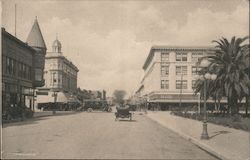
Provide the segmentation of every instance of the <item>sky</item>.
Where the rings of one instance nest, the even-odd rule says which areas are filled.
[[[114,90],[121,89],[127,91],[127,96],[131,96],[138,88],[144,73],[142,67],[153,45],[196,46],[211,46],[216,45],[210,42],[223,37],[230,39],[232,36],[243,37],[249,34],[249,0],[91,0],[45,0],[41,1],[37,0],[2,0],[2,13],[1,22],[3,27],[10,33],[14,35],[15,12],[15,3],[17,6],[17,37],[25,42],[33,24],[36,16],[38,20],[48,51],[52,51],[52,44],[58,33],[58,38],[62,45],[62,49],[63,55],[73,62],[79,68],[78,79],[78,85],[81,89],[96,90],[106,90],[108,97],[112,95]]]

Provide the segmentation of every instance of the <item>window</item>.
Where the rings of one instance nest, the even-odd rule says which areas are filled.
[[[179,80],[176,80],[176,89],[187,89],[187,80],[181,80],[183,81]]]
[[[42,69],[35,69],[35,80],[37,81],[41,81],[43,76],[43,72]]]
[[[176,75],[187,75],[187,66],[176,66]]]
[[[27,78],[27,73],[26,75],[27,71],[27,68],[25,64],[23,66],[23,77],[26,78]]]
[[[31,80],[31,67],[27,66],[27,79]]]
[[[192,75],[196,75],[197,73],[197,67],[196,66],[192,66]]]
[[[199,73],[201,69],[201,67],[192,66],[192,75],[196,75],[199,74]]]
[[[176,66],[176,75],[181,75],[181,66]]]
[[[15,75],[16,71],[15,66],[16,65],[14,60],[8,57],[6,57],[6,73],[10,75]]]
[[[18,63],[18,76],[21,77],[22,75],[22,63]]]
[[[13,75],[16,75],[16,61],[14,60],[12,60],[12,63]]]
[[[203,53],[192,53],[192,62],[197,62],[203,57]]]
[[[187,61],[187,53],[176,53],[176,61]]]
[[[161,60],[162,62],[167,61],[169,61],[169,53],[161,53]]]
[[[181,61],[181,54],[180,53],[176,53],[176,61]]]
[[[195,89],[196,80],[192,80],[192,89]]]
[[[52,74],[52,79],[53,85],[56,81],[56,73],[54,71]]]
[[[9,74],[10,74],[10,61],[9,57],[6,57],[6,73]]]
[[[187,53],[182,53],[182,61],[187,61]]]
[[[187,66],[182,66],[182,73],[183,75],[187,75]]]
[[[167,80],[161,80],[161,89],[168,89],[169,87],[169,81]]]
[[[162,63],[161,66],[161,74],[162,76],[166,76],[169,75],[169,66],[165,64]]]
[[[181,89],[181,80],[176,80],[176,89]]]
[[[187,89],[187,80],[183,80],[182,83],[182,87],[183,89]]]

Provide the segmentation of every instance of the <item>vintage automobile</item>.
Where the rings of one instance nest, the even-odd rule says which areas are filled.
[[[104,111],[111,112],[112,110],[108,105],[106,100],[88,99],[90,100],[84,100],[83,105],[84,103],[83,107],[84,105],[83,109],[84,111],[91,112],[95,110],[96,111]]]
[[[130,107],[128,106],[123,107],[119,106],[116,107],[117,111],[116,113],[115,111],[115,120],[118,120],[120,118],[129,118],[131,122],[132,118],[132,113],[130,113]]]

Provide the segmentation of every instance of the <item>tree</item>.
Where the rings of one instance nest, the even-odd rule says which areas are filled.
[[[233,37],[230,43],[227,39],[223,38],[218,41],[212,41],[218,44],[216,46],[217,50],[215,55],[209,56],[206,58],[211,62],[208,67],[208,71],[217,74],[217,81],[213,82],[213,86],[210,90],[210,94],[214,93],[218,93],[223,94],[227,97],[229,108],[231,109],[231,113],[234,114],[238,113],[239,109],[238,102],[244,98],[249,96],[249,76],[246,71],[249,66],[249,44],[241,44],[250,37],[238,38]],[[211,89],[214,88],[214,90]]]
[[[126,94],[126,91],[122,90],[115,90],[113,94],[114,102],[117,103],[123,103],[124,102],[124,98]]]

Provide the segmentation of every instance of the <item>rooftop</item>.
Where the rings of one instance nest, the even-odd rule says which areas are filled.
[[[36,51],[26,43],[22,41],[16,37],[12,35],[8,32],[5,30],[6,29],[2,27],[2,35],[6,35],[7,36],[21,45],[29,49],[30,51],[31,49],[34,53]]]
[[[145,70],[151,61],[153,57],[154,53],[154,51],[158,50],[171,51],[196,51],[203,50],[201,51],[207,50],[211,50],[215,49],[214,46],[176,46],[160,45],[155,45],[151,47],[149,54],[143,66],[144,71]]]
[[[30,32],[27,39],[27,44],[28,42],[29,46],[41,48],[45,48],[46,50],[46,45],[43,38],[39,25],[37,19],[35,19],[34,23]]]

